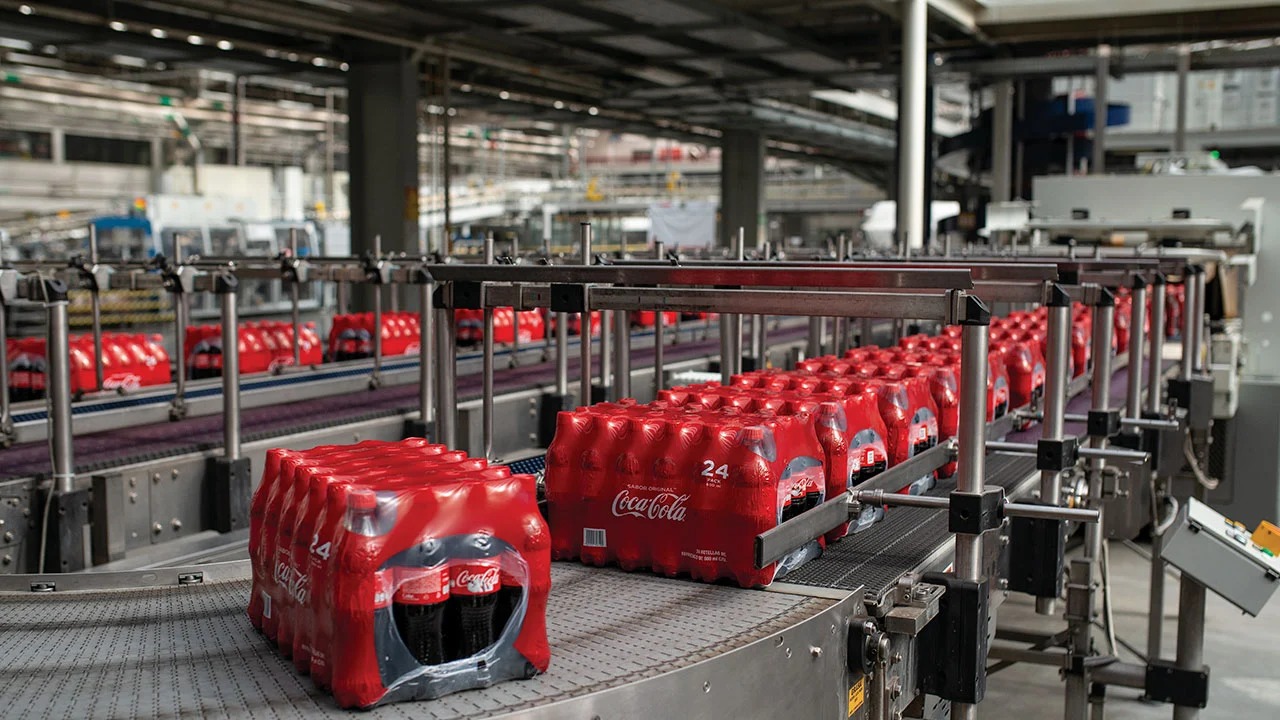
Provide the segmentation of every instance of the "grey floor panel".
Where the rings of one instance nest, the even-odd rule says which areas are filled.
[[[175,717],[351,717],[295,670],[249,624],[245,611],[250,581],[235,580],[192,587],[41,595],[0,594],[0,706],[6,719],[54,717],[97,718]],[[829,600],[722,587],[555,562],[548,620],[553,657],[547,675],[429,701],[385,706],[358,717],[451,719],[490,716],[577,696],[677,669],[747,644],[815,615],[835,603]]]

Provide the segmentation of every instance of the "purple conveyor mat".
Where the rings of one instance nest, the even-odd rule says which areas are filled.
[[[221,415],[211,415],[76,436],[74,440],[75,470],[78,474],[221,447],[223,429]],[[263,438],[417,411],[418,385],[412,383],[373,390],[242,410],[241,425],[242,441],[249,442]],[[35,441],[0,450],[0,480],[46,475],[51,470],[47,442]],[[495,372],[494,385],[496,395],[554,384],[555,362],[533,364]],[[666,346],[665,361],[670,363],[719,353],[719,339]],[[457,395],[459,402],[481,396],[482,374],[476,373],[457,378]],[[635,347],[632,352],[632,368],[648,367],[653,365],[653,347]],[[806,327],[781,328],[769,334],[773,341],[791,340],[804,334]],[[575,387],[581,360],[575,351],[567,360],[571,387]],[[599,350],[595,348],[593,368],[599,372]]]

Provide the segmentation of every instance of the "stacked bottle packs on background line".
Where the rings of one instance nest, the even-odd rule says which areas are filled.
[[[328,358],[333,361],[340,361],[374,357],[373,341],[374,312],[334,315],[328,338]],[[398,311],[383,312],[381,317],[382,351],[383,356],[414,355],[421,351],[421,331],[418,313]]]
[[[238,348],[241,375],[271,371],[293,364],[293,328],[291,323],[283,321],[257,321],[243,323],[238,327],[239,339]],[[222,376],[222,330],[220,325],[188,326],[184,342],[184,350],[191,379],[197,379]],[[323,361],[321,344],[313,322],[302,324],[299,333],[299,352],[302,365],[319,365]]]
[[[420,439],[398,442],[368,441],[348,446],[321,446],[304,451],[272,450],[268,454],[261,482],[251,502],[249,548],[254,580],[247,610],[252,624],[343,707],[367,707],[388,702],[429,698],[537,674],[549,666],[545,613],[550,580],[550,534],[536,504],[536,479]]]
[[[512,344],[516,335],[516,325],[518,321],[518,335],[520,342],[525,343],[546,338],[546,327],[543,313],[538,310],[525,310],[517,313],[510,307],[494,308],[494,342],[500,344]],[[459,309],[455,311],[457,333],[457,341],[461,344],[472,345],[483,341],[483,310],[475,309]]]
[[[829,482],[823,467],[824,450],[809,412],[785,415],[766,409],[746,410],[730,406],[709,409],[698,404],[681,406],[659,401],[645,405],[630,402],[602,403],[559,414],[555,438],[548,452],[545,480],[554,559],[578,559],[589,565],[616,564],[627,570],[648,569],[669,576],[686,575],[703,582],[729,581],[743,587],[762,587],[820,551],[825,539],[818,536],[780,562],[755,568],[754,538],[794,515],[797,494],[807,511],[844,489],[844,476]]]
[[[104,333],[102,341],[103,389],[125,392],[148,386],[165,384],[171,381],[170,359],[159,335]],[[44,398],[46,390],[46,339],[42,337],[6,339],[10,399],[14,402]],[[96,355],[92,335],[71,335],[69,339],[69,354],[71,391],[78,394],[97,390]]]

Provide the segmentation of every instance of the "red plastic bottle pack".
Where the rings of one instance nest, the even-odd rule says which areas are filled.
[[[743,587],[765,586],[775,579],[776,565],[754,568],[754,536],[779,524],[793,487],[807,488],[810,479],[824,489],[823,449],[808,415],[780,416],[765,412],[745,412],[735,408],[672,407],[664,403],[631,406],[606,403],[559,414],[556,437],[549,451],[545,480],[554,557],[598,565],[615,563],[628,570],[646,568],[667,575],[687,574],[700,581],[730,580]]]
[[[271,451],[251,509],[250,543],[256,584],[250,609],[270,638],[274,626],[282,652],[333,694],[342,707],[366,707],[399,700],[424,699],[544,672],[551,658],[546,639],[545,610],[550,581],[550,538],[536,505],[536,478],[526,475],[512,476],[507,468],[488,468],[486,462],[415,438],[398,443],[368,442],[352,446],[327,446],[307,451]],[[260,572],[286,557],[280,583]]]
[[[550,586],[549,534],[536,505],[536,478],[528,475],[511,476],[506,468],[488,468],[454,478],[437,478],[411,488],[380,491],[356,486],[349,491],[340,534],[334,549],[335,569],[328,588],[334,622],[332,692],[342,707],[367,707],[386,702],[430,698],[512,679],[525,678],[545,670],[551,660],[545,625],[546,596]],[[410,625],[396,623],[397,598],[402,606],[443,605],[441,645],[446,662],[434,663],[413,654],[435,643],[405,642]],[[413,612],[428,621],[412,625],[418,630],[435,626],[428,613]],[[504,587],[521,588],[517,597],[504,600]],[[438,584],[448,577],[448,593]]]

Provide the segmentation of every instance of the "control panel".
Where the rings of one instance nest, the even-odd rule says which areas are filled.
[[[1255,542],[1251,533],[1241,524],[1226,518],[1205,504],[1194,499],[1187,499],[1173,525],[1163,536],[1161,551],[1164,560],[1188,575],[1250,615],[1256,616],[1280,584],[1280,560],[1269,540],[1268,524],[1259,528],[1259,537],[1264,543]]]

